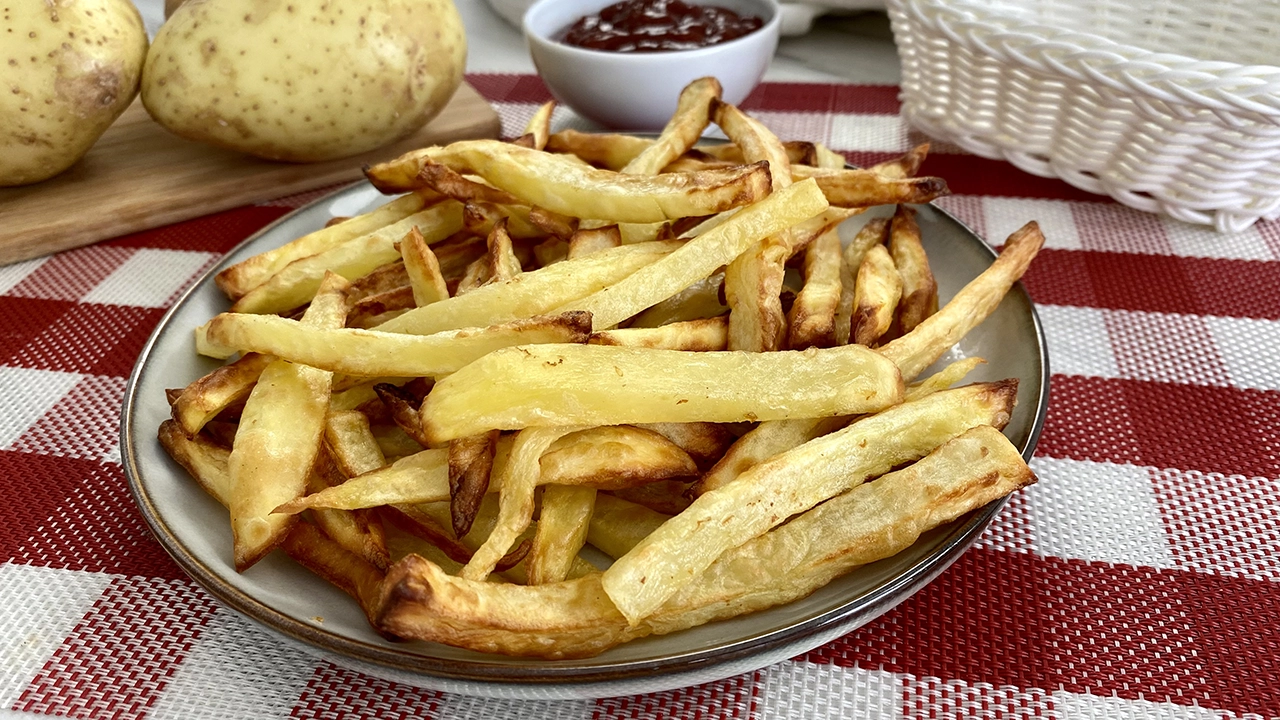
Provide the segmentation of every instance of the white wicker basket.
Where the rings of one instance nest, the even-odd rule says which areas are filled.
[[[1280,63],[1280,4],[1272,0],[994,0],[889,0],[888,7],[902,62],[903,113],[908,122],[928,134],[986,157],[1002,158],[1033,174],[1060,178],[1087,191],[1106,194],[1127,205],[1230,232],[1246,229],[1257,220],[1280,217],[1280,68],[1263,63]]]

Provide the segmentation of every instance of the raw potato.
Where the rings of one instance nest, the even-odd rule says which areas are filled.
[[[35,183],[60,173],[80,159],[135,98],[147,49],[146,33],[140,15],[130,0],[64,0],[55,4],[44,0],[7,0],[0,15],[0,84],[5,92],[0,93],[0,187]]]
[[[208,0],[181,5],[156,35],[143,75],[142,94],[145,107],[162,126],[183,137],[282,161],[309,162],[344,157],[377,148],[413,132],[437,114],[461,83],[466,47],[463,25],[451,0],[367,0],[358,3],[317,0]]]

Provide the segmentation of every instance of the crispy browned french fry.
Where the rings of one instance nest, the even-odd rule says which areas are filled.
[[[851,342],[870,347],[889,329],[903,291],[902,280],[887,249],[881,245],[874,245],[866,254],[857,272],[850,335]]]
[[[312,509],[311,514],[312,521],[331,539],[343,548],[384,572],[390,564],[390,558],[381,521],[367,510]],[[317,492],[347,480],[327,450],[322,449],[317,459],[315,467],[307,479],[307,492]]]
[[[230,450],[199,434],[189,438],[175,420],[166,420],[160,426],[158,436],[161,445],[172,459],[185,469],[203,490],[225,507],[230,503],[230,480],[227,462]]]
[[[840,237],[833,227],[807,246],[804,267],[805,283],[796,297],[788,317],[789,332],[788,347],[798,350],[810,347],[830,347],[836,344],[835,321],[842,290],[840,272],[842,256]]]
[[[775,237],[769,237],[737,257],[726,267],[724,289],[726,302],[730,309],[727,345],[731,351],[765,352],[782,349],[787,333],[786,319],[782,306],[780,296],[785,276],[785,262],[790,253],[786,243]]]
[[[540,207],[531,207],[528,216],[530,223],[542,231],[561,239],[568,240],[578,228],[579,222],[578,218],[574,218],[555,213]],[[543,261],[542,265],[549,264]]]
[[[429,245],[443,240],[462,228],[462,206],[454,200],[443,200],[401,220],[364,235],[351,239],[322,252],[295,260],[238,299],[232,306],[233,312],[256,313],[276,313],[291,310],[310,302],[327,270],[349,279],[360,277],[385,264],[400,259],[396,245],[412,227],[418,227]]]
[[[601,580],[606,593],[632,625],[653,613],[690,579],[698,576],[726,551],[760,535],[790,517],[908,461],[917,459],[964,431],[981,424],[1004,427],[1016,398],[1016,380],[939,392],[920,400],[892,407],[757,465],[722,487],[702,494],[690,507],[658,529],[606,570]]]
[[[901,401],[902,385],[895,368],[876,353],[860,346],[771,353],[698,353],[608,346],[602,345],[531,345],[497,350],[438,381],[421,409],[426,437],[436,443],[486,430],[565,425],[605,425],[662,422],[730,422],[839,415],[876,411]]]
[[[508,219],[504,218],[494,225],[486,240],[488,251],[485,256],[488,263],[488,282],[497,282],[509,280],[522,272],[521,264],[514,251],[511,236],[508,231]]]
[[[857,273],[867,252],[872,246],[883,243],[888,236],[889,218],[872,218],[863,226],[843,252],[841,270],[842,286],[840,303],[836,316],[836,334],[837,344],[848,344],[850,340],[849,334],[851,326]]]
[[[936,360],[969,331],[993,312],[1010,288],[1025,272],[1031,261],[1043,246],[1044,238],[1037,223],[1030,222],[1010,235],[998,258],[985,270],[960,291],[941,309],[911,331],[881,347],[878,351],[899,366],[905,380],[911,380]]]
[[[728,327],[728,316],[715,317],[670,323],[656,328],[633,328],[608,330],[592,333],[589,344],[653,348],[690,351],[714,351],[727,349]]]
[[[415,226],[401,242],[400,249],[408,281],[411,288],[415,305],[420,307],[449,298],[448,288],[437,257]]]
[[[404,377],[436,376],[453,372],[497,348],[529,343],[585,343],[590,333],[591,316],[581,312],[566,312],[559,315],[517,320],[500,325],[442,332],[431,335],[416,335],[350,328],[328,329],[305,327],[298,323],[274,316],[227,313],[217,316],[208,326],[209,337],[218,343],[241,350],[267,353],[292,362],[350,375]]]
[[[171,414],[190,438],[194,437],[205,424],[227,408],[246,399],[261,373],[272,361],[272,357],[249,352],[234,362],[223,366],[195,381],[182,390],[171,406]]]
[[[461,538],[469,532],[489,485],[499,434],[497,430],[487,432],[451,441],[448,446],[448,468],[451,505],[451,524],[455,537]]]
[[[930,148],[930,143],[922,143],[906,153],[903,157],[873,165],[869,169],[887,178],[900,179],[914,177],[927,156]]]
[[[574,560],[586,541],[589,523],[598,491],[589,487],[557,485],[545,486],[542,493],[540,514],[532,548],[527,559],[527,579],[530,586],[564,581],[572,570]]]
[[[546,147],[548,151],[573,155],[591,164],[610,170],[619,171],[653,144],[653,140],[630,135],[599,133],[587,133],[570,129],[555,133],[550,136]]]
[[[427,160],[422,165],[418,177],[428,187],[445,196],[465,202],[475,201],[511,205],[519,204],[519,200],[509,193],[467,178],[447,167]]]
[[[408,275],[402,260],[396,260],[377,267],[369,273],[351,281],[347,291],[347,300],[349,305],[356,303],[363,299],[402,287],[409,283]]]
[[[362,558],[350,552],[326,536],[315,526],[304,523],[299,523],[292,526],[281,542],[281,547],[293,560],[323,579],[339,588],[356,600],[372,624],[377,615],[384,575],[382,571]]]
[[[687,423],[646,423],[637,426],[656,432],[670,440],[687,453],[699,468],[705,468],[720,458],[736,440],[736,436],[722,424],[705,422],[689,422]]]
[[[587,542],[612,558],[621,557],[646,536],[667,520],[671,516],[607,493],[599,493],[596,498],[588,529]]]
[[[347,327],[369,329],[395,318],[416,306],[412,287],[407,284],[392,290],[363,298],[352,304],[347,320]]]
[[[817,215],[827,208],[824,198],[814,185],[804,182],[775,192],[763,200],[740,210],[729,220],[687,242],[675,251],[618,282],[584,299],[567,304],[563,309],[591,311],[594,329],[606,329],[647,308],[678,293],[740,255],[761,240]]]
[[[938,303],[937,284],[929,265],[921,240],[919,227],[915,219],[915,211],[910,207],[899,205],[891,223],[888,248],[901,279],[902,293],[896,316],[900,333],[907,333],[925,319],[937,311]]]
[[[660,513],[671,515],[679,514],[689,506],[691,500],[687,497],[690,485],[686,480],[662,480],[632,487],[615,489],[608,491],[615,496],[643,506]]]
[[[535,246],[534,253],[537,265],[541,268],[567,259],[569,246],[568,242],[558,237],[553,237]]]
[[[598,427],[569,434],[554,442],[540,458],[541,484],[581,485],[610,490],[636,486],[670,478],[691,477],[697,473],[697,466],[688,454],[668,439],[656,432],[628,425]]]
[[[876,205],[903,203],[922,204],[949,194],[946,182],[939,177],[889,178],[868,169],[829,169],[795,165],[792,170],[795,179],[814,178],[832,205],[843,207],[868,207]]]
[[[491,233],[495,224],[505,218],[508,223],[507,232],[514,238],[530,239],[543,237],[545,233],[528,219],[530,209],[522,205],[508,204],[499,204],[478,200],[466,202],[463,208],[463,225],[466,230],[479,236],[486,237]]]
[[[407,391],[393,384],[387,383],[378,383],[373,386],[374,391],[387,410],[393,422],[415,441],[424,447],[429,445],[421,429],[421,420],[418,410],[420,401]]]
[[[626,175],[584,166],[554,154],[540,152],[498,141],[474,140],[410,152],[395,160],[366,169],[366,176],[383,191],[417,187],[416,174],[422,163],[430,159],[460,172],[473,172],[500,189],[510,192],[528,205],[535,205],[569,216],[617,222],[648,223],[695,215],[706,215],[749,204],[768,194],[769,170],[763,165],[687,174],[671,173],[655,176]]]
[[[847,167],[847,161],[844,156],[831,150],[821,143],[813,143],[813,150],[812,161],[798,163],[821,168],[834,169],[842,169]]]
[[[631,626],[603,591],[604,575],[589,575],[574,581],[537,586],[469,582],[449,575],[421,558],[408,556],[389,572],[381,600],[380,625],[404,635],[480,651],[555,659],[591,656],[634,638],[667,633],[788,602],[807,595],[850,569],[894,555],[912,544],[922,533],[1035,481],[1033,474],[1004,437],[988,428],[979,428],[939,447],[924,460],[821,505],[780,528],[726,552],[698,577],[692,578],[655,613]]]
[[[228,462],[230,481],[229,506],[234,544],[234,563],[238,572],[248,569],[284,540],[297,518],[273,515],[272,510],[280,504],[301,497],[320,446],[328,407],[332,376],[330,372],[277,359],[264,368],[245,405]],[[310,330],[327,331],[342,327],[346,318],[345,280],[329,272],[300,322],[278,320]]]
[[[428,192],[414,193],[397,198],[370,212],[350,219],[337,225],[316,231],[286,244],[251,257],[219,272],[215,279],[218,286],[231,300],[237,300],[294,261],[324,252],[344,243],[400,222],[424,209],[428,197],[435,194]]]
[[[764,161],[768,163],[772,177],[773,190],[777,191],[792,183],[791,164],[788,154],[781,141],[759,121],[747,115],[731,104],[717,100],[711,103],[711,111],[714,121],[740,150],[745,161],[749,163]]]
[[[621,234],[617,224],[589,228],[581,227],[572,234],[569,244],[567,259],[575,259],[607,249],[619,247],[622,243]]]

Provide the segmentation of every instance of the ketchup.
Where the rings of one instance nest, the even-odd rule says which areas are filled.
[[[680,0],[625,0],[602,9],[598,14],[584,17],[568,28],[560,39],[566,44],[589,49],[618,52],[647,52],[688,50],[714,45],[738,38],[761,28],[764,20],[753,16],[741,16],[723,7],[690,5]]]

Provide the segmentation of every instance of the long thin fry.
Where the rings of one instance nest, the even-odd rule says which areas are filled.
[[[900,333],[907,333],[929,316],[937,311],[938,303],[937,285],[922,244],[919,227],[915,219],[915,211],[908,206],[899,206],[892,221],[888,248],[902,283],[902,298],[897,311],[896,319]]]

